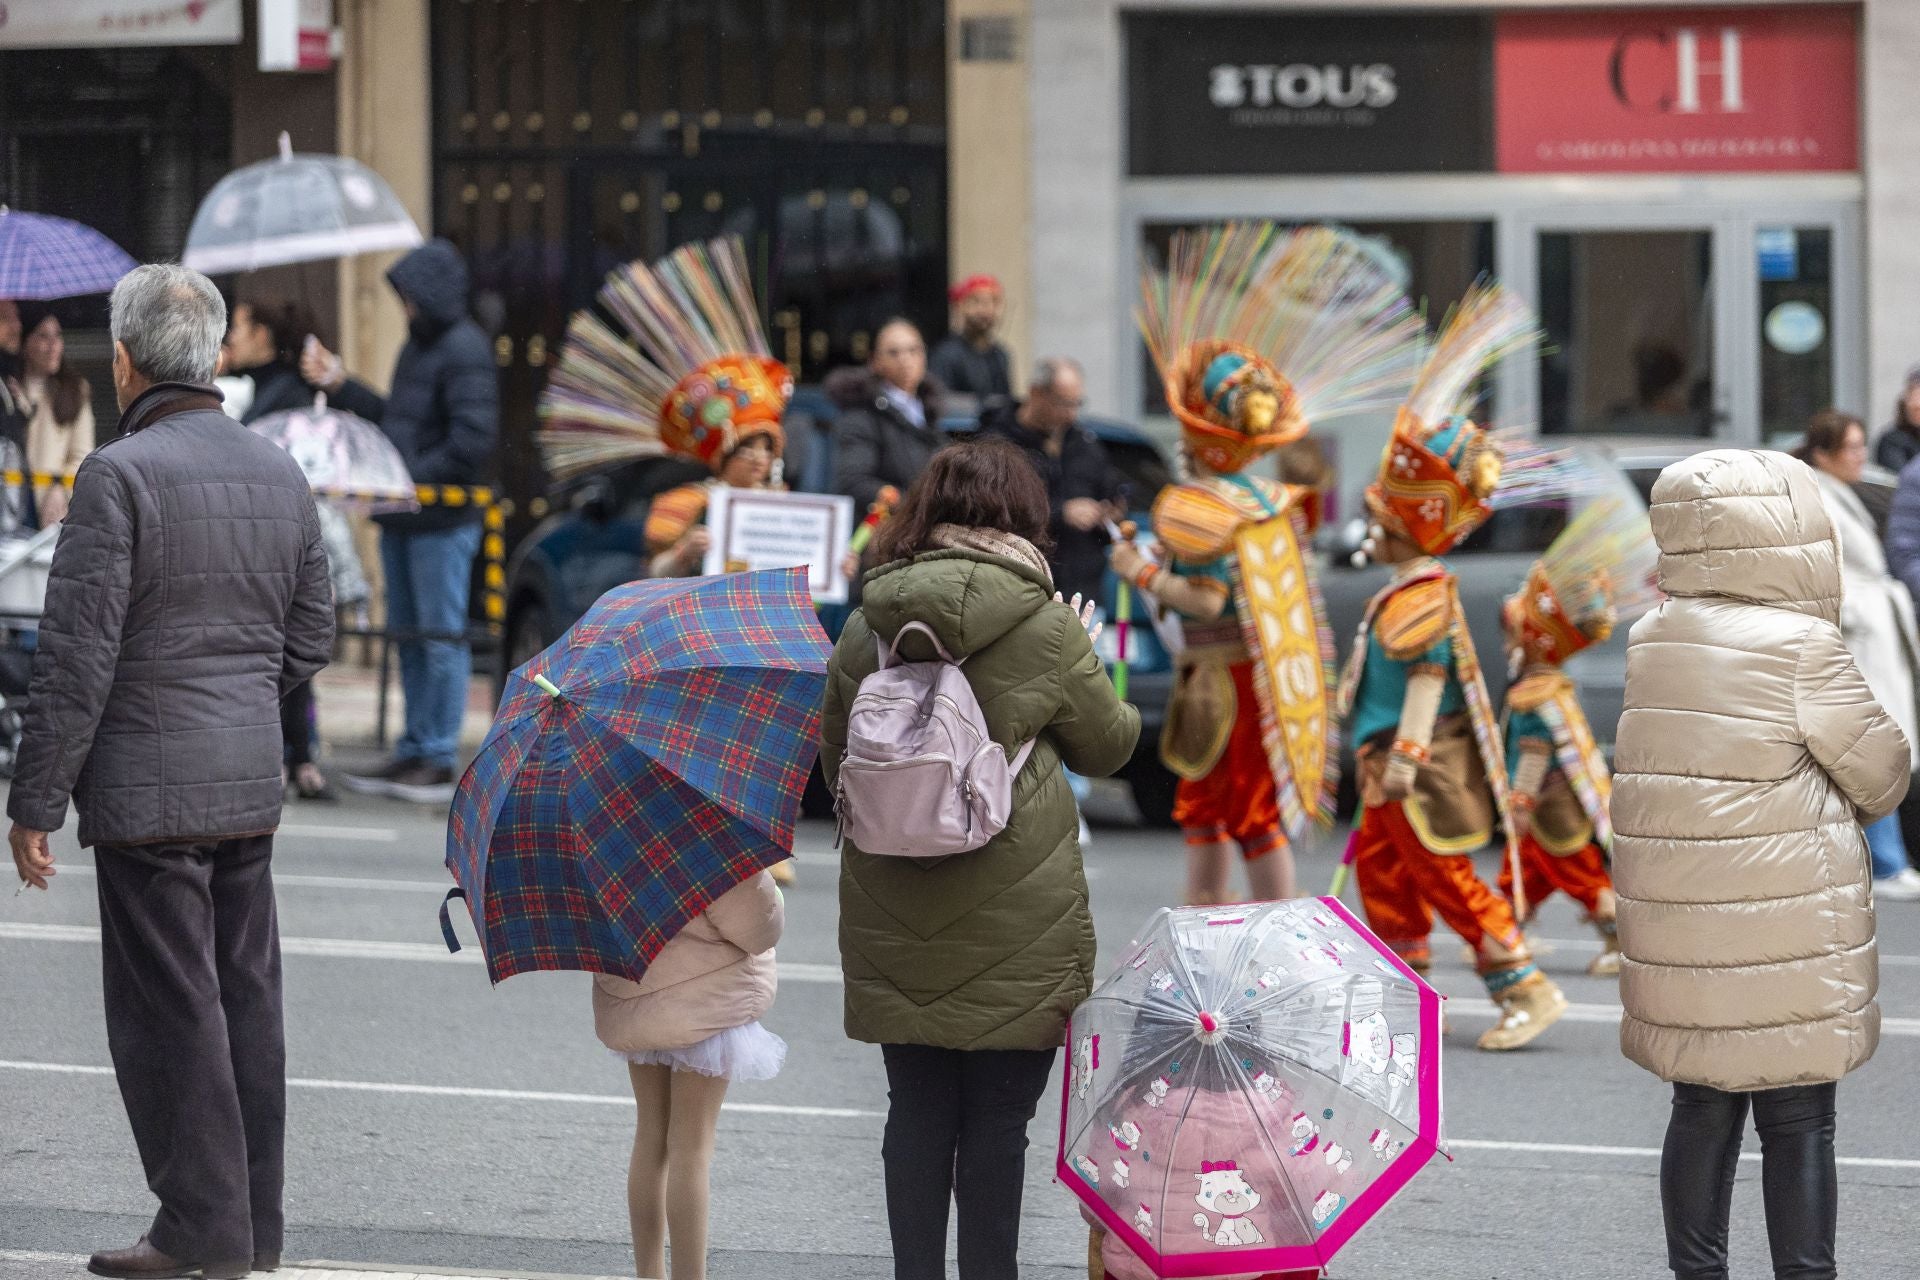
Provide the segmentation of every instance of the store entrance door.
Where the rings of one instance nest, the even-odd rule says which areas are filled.
[[[1500,273],[1536,306],[1548,338],[1538,359],[1507,361],[1502,390],[1546,434],[1710,438],[1745,444],[1773,443],[1798,434],[1812,412],[1838,403],[1866,413],[1860,402],[1862,300],[1857,266],[1858,214],[1852,205],[1701,210],[1677,206],[1541,209],[1502,221]]]

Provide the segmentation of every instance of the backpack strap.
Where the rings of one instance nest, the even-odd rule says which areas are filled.
[[[929,625],[920,621],[911,621],[900,627],[891,644],[875,635],[880,670],[887,670],[896,664],[900,643],[910,633],[917,632],[927,637],[941,660],[956,666],[964,666],[965,659],[957,659],[952,656]]]
[[[1038,741],[1037,737],[1027,741],[1018,748],[1009,761],[1009,778],[1016,778],[1027,763]]]

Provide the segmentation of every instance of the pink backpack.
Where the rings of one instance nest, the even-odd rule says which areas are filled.
[[[1035,742],[1026,742],[1011,757],[990,737],[979,703],[962,670],[964,660],[954,660],[928,625],[915,621],[902,626],[891,645],[877,638],[879,669],[862,681],[849,711],[846,752],[837,779],[835,802],[842,834],[868,855],[936,857],[977,850],[1003,830],[1011,816],[1013,781],[1030,756]],[[929,638],[939,658],[926,662],[898,662],[896,653],[905,636],[916,631]]]

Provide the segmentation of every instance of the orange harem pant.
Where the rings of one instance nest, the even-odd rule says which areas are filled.
[[[1355,837],[1358,842],[1354,866],[1364,910],[1372,931],[1404,960],[1427,961],[1431,953],[1429,937],[1435,912],[1477,952],[1489,935],[1510,951],[1521,951],[1521,935],[1509,901],[1497,895],[1480,879],[1469,856],[1436,854],[1424,846],[1399,802],[1367,808]]]
[[[1224,751],[1212,770],[1202,779],[1178,781],[1172,815],[1188,845],[1207,845],[1230,839],[1238,844],[1245,860],[1252,861],[1282,846],[1286,842],[1281,830],[1276,787],[1262,739],[1252,661],[1233,664],[1228,670],[1236,692],[1237,713]]]
[[[1522,839],[1520,848],[1521,884],[1529,917],[1556,890],[1565,892],[1591,915],[1597,913],[1601,894],[1613,888],[1604,853],[1599,844],[1591,842],[1579,852],[1563,856],[1552,854],[1531,833]],[[1511,902],[1515,893],[1511,863],[1503,861],[1499,885],[1501,893]]]

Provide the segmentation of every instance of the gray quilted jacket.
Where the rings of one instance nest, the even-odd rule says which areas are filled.
[[[332,645],[333,607],[321,529],[307,482],[292,457],[219,411],[219,393],[207,387],[160,383],[136,400],[122,420],[124,434],[83,461],[51,568],[23,738],[8,804],[9,815],[24,827],[49,832],[63,826],[70,798],[79,810],[81,845],[154,843],[263,834],[277,829],[282,804],[280,697],[326,665]]]

